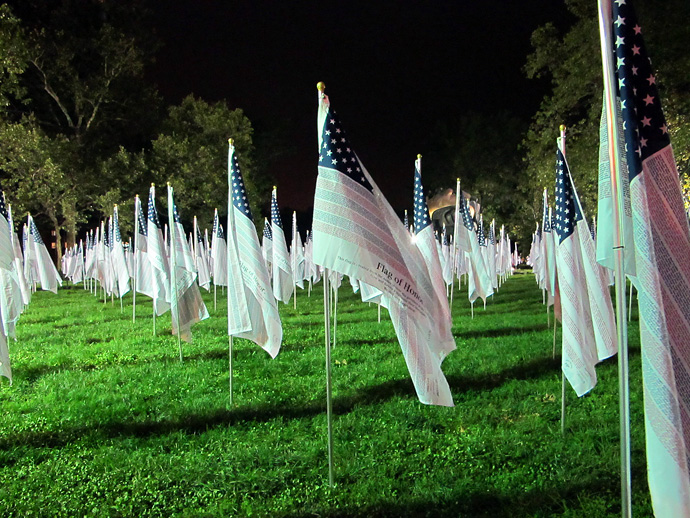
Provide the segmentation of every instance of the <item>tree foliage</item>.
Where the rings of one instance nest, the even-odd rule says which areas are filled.
[[[525,203],[520,212],[526,229],[541,217],[541,194],[544,186],[553,192],[555,152],[560,123],[567,126],[567,156],[573,177],[586,212],[591,216],[596,210],[598,171],[598,130],[602,104],[603,88],[600,46],[596,3],[586,0],[566,0],[566,5],[574,21],[565,32],[560,32],[551,24],[540,27],[532,35],[533,52],[526,58],[525,73],[531,78],[549,78],[552,91],[545,97],[533,119],[523,142],[525,176],[520,185]],[[690,106],[690,80],[687,73],[690,62],[690,27],[681,21],[690,18],[690,4],[685,0],[652,0],[635,4],[643,30],[648,50],[653,59],[664,108],[681,174],[687,175],[689,171],[690,130],[687,119]]]

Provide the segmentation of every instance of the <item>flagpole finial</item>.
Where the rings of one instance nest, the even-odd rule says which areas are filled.
[[[233,145],[234,143],[234,139],[230,138],[228,140],[229,145]]]
[[[172,186],[171,185],[169,181],[167,182],[166,182],[168,187]]]
[[[565,132],[566,126],[563,124],[561,124],[559,128],[561,132],[561,133]]]
[[[421,159],[422,157],[421,153],[420,155],[419,153],[417,156],[417,159]]]
[[[273,190],[277,190],[277,188],[274,184],[273,189]]]
[[[151,187],[155,187],[155,183],[152,182],[151,185]]]
[[[325,84],[322,82],[318,82],[317,85],[317,90],[321,92],[324,92],[325,88]]]

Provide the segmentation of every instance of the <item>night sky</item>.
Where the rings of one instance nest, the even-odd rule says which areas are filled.
[[[333,108],[338,111],[356,152],[395,208],[411,207],[415,156],[422,153],[438,121],[452,120],[471,110],[493,113],[508,109],[527,121],[537,109],[547,83],[527,80],[521,70],[530,51],[529,36],[535,28],[551,20],[562,23],[568,16],[562,0],[496,0],[321,2],[249,0],[245,1],[173,0],[154,2],[153,23],[163,44],[150,75],[167,102],[177,103],[190,92],[208,101],[226,99],[231,108],[242,108],[257,129],[282,129],[294,151],[273,166],[281,205],[305,210],[312,205],[317,168],[316,83],[323,80]]]

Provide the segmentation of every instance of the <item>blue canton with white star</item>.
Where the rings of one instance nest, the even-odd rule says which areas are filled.
[[[146,220],[144,216],[143,208],[141,202],[139,204],[137,218],[138,216],[138,233],[146,237],[148,236],[147,225]]]
[[[155,201],[151,192],[149,196],[148,207],[148,220],[152,222],[158,229],[162,230],[162,227],[160,223],[156,209]]]
[[[417,234],[425,228],[431,225],[431,221],[422,183],[421,178],[421,174],[417,166],[415,167],[414,184],[414,224],[415,234]]]
[[[545,232],[551,232],[552,228],[549,216],[549,207],[545,202],[544,204],[543,214],[542,225],[542,231]]]
[[[121,235],[119,227],[119,218],[118,213],[119,212],[115,211],[113,217],[113,222],[114,234],[115,242],[120,242],[121,244],[122,240]]]
[[[556,172],[555,202],[555,228],[558,238],[560,244],[572,234],[576,224],[583,217],[576,202],[569,171],[564,156],[559,148],[557,151]]]
[[[478,242],[480,246],[487,246],[487,244],[484,231],[483,219],[480,219],[480,221],[478,231]]]
[[[662,109],[650,60],[647,55],[642,35],[642,30],[638,23],[632,6],[625,0],[615,0],[613,9],[616,63],[618,86],[624,123],[627,161],[631,180],[642,171],[642,161],[670,144],[670,139]]]
[[[7,211],[4,192],[0,189],[0,214],[5,217],[5,219],[9,220],[8,212]]]
[[[489,229],[489,243],[490,245],[494,245],[496,244],[494,227],[492,224]]]
[[[281,229],[283,229],[282,221],[280,215],[276,197],[275,192],[272,194],[271,207],[271,225],[274,225]]]
[[[266,221],[265,222],[263,233],[263,236],[271,241],[273,237],[272,235],[272,231],[270,226],[270,222]]]
[[[34,242],[39,243],[37,244],[41,245],[45,246],[37,227],[36,227],[35,223],[33,219],[31,219],[31,224],[30,233],[33,237]]]
[[[236,152],[233,152],[232,157],[233,157],[230,169],[230,180],[232,184],[232,200],[233,206],[251,221],[253,222],[247,195]]]
[[[173,198],[172,202],[173,214],[173,221],[176,223],[182,224],[180,216]]]
[[[466,200],[463,198],[460,202],[460,207],[459,209],[462,216],[463,223],[465,227],[469,230],[474,230],[474,223],[469,210],[469,207]]]
[[[323,143],[319,153],[319,166],[336,170],[364,187],[371,192],[373,192],[373,187],[366,178],[345,134],[339,119],[334,111],[329,111],[323,130],[322,139]]]

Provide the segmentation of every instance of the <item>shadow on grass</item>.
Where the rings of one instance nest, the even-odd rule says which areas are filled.
[[[463,331],[454,333],[455,338],[469,339],[478,338],[492,338],[506,336],[517,336],[524,334],[535,332],[546,332],[548,330],[545,324],[541,324],[525,327],[506,327],[502,328],[485,330]]]
[[[363,506],[345,504],[337,509],[315,509],[309,512],[300,512],[276,515],[282,518],[297,518],[318,516],[322,518],[351,518],[356,517],[389,518],[415,518],[419,517],[450,518],[490,517],[495,518],[538,517],[557,516],[581,508],[583,496],[590,500],[593,495],[607,496],[619,492],[619,481],[614,477],[603,479],[592,478],[566,484],[556,487],[538,488],[523,492],[500,494],[494,488],[488,487],[465,491],[458,488],[450,488],[442,498],[428,500],[404,498],[394,501],[382,501]],[[611,506],[606,510],[608,515],[613,516],[620,515],[620,506]],[[635,466],[632,473],[644,480],[644,467]]]
[[[9,436],[0,440],[0,449],[7,450],[24,447],[44,448],[49,447],[61,447],[90,434],[95,434],[110,438],[126,436],[143,437],[168,434],[181,431],[190,434],[198,434],[219,426],[229,426],[253,422],[266,422],[277,418],[290,419],[311,418],[325,414],[325,402],[309,402],[299,406],[288,406],[281,404],[266,404],[234,409],[217,409],[170,419],[138,421],[110,421],[89,426],[80,426],[51,431],[27,432],[14,436]],[[473,390],[491,390],[513,379],[526,379],[549,375],[559,364],[559,359],[542,358],[506,369],[498,374],[474,377],[447,376],[453,392]],[[334,414],[341,415],[351,412],[355,407],[375,404],[398,397],[411,400],[416,397],[413,385],[408,377],[361,388],[336,398],[333,403]],[[7,460],[4,464],[16,462]]]

